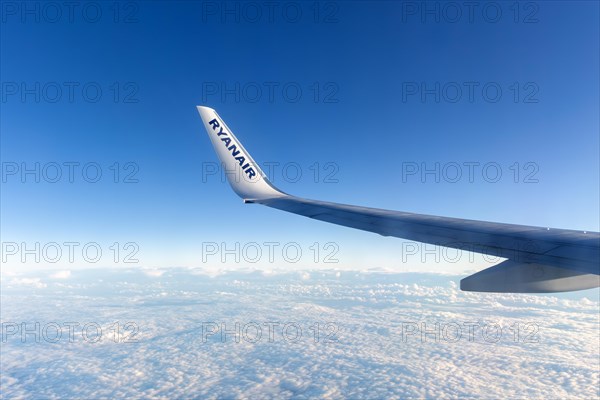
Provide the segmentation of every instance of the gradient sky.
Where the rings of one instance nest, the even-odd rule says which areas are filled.
[[[3,170],[1,201],[2,243],[99,242],[107,255],[112,242],[138,244],[137,265],[152,267],[180,266],[243,267],[247,264],[211,258],[203,263],[201,243],[297,242],[306,253],[313,242],[338,244],[338,264],[314,263],[309,255],[300,262],[260,262],[261,267],[389,268],[396,270],[464,271],[482,269],[482,263],[420,263],[419,256],[401,260],[402,241],[324,223],[258,206],[245,205],[220,178],[202,174],[218,162],[194,106],[203,104],[215,108],[258,163],[273,162],[292,166],[286,179],[279,167],[271,178],[284,191],[304,197],[429,214],[570,229],[599,231],[599,6],[597,2],[529,2],[477,2],[471,18],[467,8],[452,10],[444,3],[431,2],[429,13],[421,14],[421,2],[281,2],[271,14],[264,2],[150,2],[80,4],[70,16],[66,8],[55,10],[34,1],[26,11],[20,2],[2,3],[1,46],[1,155]],[[433,175],[402,176],[407,163],[428,168],[461,165],[463,177],[453,184],[454,173],[435,182]],[[34,167],[36,162],[54,177],[52,162],[61,165],[62,178],[54,184],[51,176],[9,175],[10,168]],[[97,184],[82,179],[82,165],[99,165],[103,175]],[[73,268],[115,264],[108,255],[99,264],[60,261],[56,266]],[[480,168],[488,162],[501,167],[502,177],[496,182]],[[47,267],[14,257],[3,263],[3,267]],[[470,183],[466,163],[480,163]],[[65,163],[78,163],[72,184]],[[295,183],[293,173],[299,164],[303,176]],[[473,99],[468,96],[467,85],[475,85]],[[502,95],[494,102],[495,88],[501,88]],[[336,182],[323,182],[331,171]],[[131,172],[136,182],[122,182]],[[103,95],[93,102],[98,87]],[[315,165],[321,172],[315,182]],[[298,87],[303,95],[295,101]]]

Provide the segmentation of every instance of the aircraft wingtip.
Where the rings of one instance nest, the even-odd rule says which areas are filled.
[[[196,106],[198,111],[212,111],[214,112],[215,110],[211,108],[206,106],[202,106],[198,105],[199,106]]]

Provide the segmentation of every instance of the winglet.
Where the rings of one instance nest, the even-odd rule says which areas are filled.
[[[255,200],[259,200],[285,196],[287,195],[275,188],[269,181],[267,177],[250,155],[216,112],[215,110],[208,107],[200,106],[196,107],[204,123],[206,130],[223,168],[226,174],[227,179],[233,190],[247,203],[251,203]]]

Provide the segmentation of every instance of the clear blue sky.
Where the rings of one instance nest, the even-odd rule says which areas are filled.
[[[213,176],[203,180],[202,167],[217,160],[194,106],[202,104],[215,108],[258,162],[298,163],[303,175],[297,183],[277,170],[273,179],[282,190],[305,197],[422,213],[523,224],[598,231],[599,227],[599,9],[598,2],[532,2],[515,7],[513,2],[477,3],[475,10],[447,8],[446,3],[431,3],[432,12],[421,14],[421,2],[281,3],[271,11],[262,3],[228,3],[224,14],[223,2],[153,2],[100,3],[100,18],[94,8],[80,6],[72,12],[45,8],[45,3],[32,3],[30,11],[3,6],[1,30],[1,156],[5,173],[1,196],[2,242],[52,242],[137,242],[141,266],[202,266],[202,242],[295,241],[307,246],[335,241],[339,246],[339,267],[366,268],[383,266],[402,269],[398,253],[402,242],[241,203],[225,182]],[[403,176],[404,163],[432,168],[438,163],[446,172],[437,184],[433,176]],[[37,184],[33,175],[6,175],[13,166],[33,168],[36,162],[46,170]],[[83,180],[81,167],[90,162],[101,167],[102,177],[96,184]],[[486,162],[502,168],[499,182],[481,171]],[[53,162],[62,165],[62,179],[52,184]],[[74,183],[68,182],[68,162],[76,162]],[[466,163],[479,163],[470,183]],[[455,165],[462,166],[463,177],[453,184]],[[129,172],[138,183],[122,183]],[[338,183],[323,182],[328,171]],[[315,162],[321,172],[317,183],[314,179]],[[120,172],[114,184],[114,163]],[[468,95],[469,84],[474,88],[472,100]],[[103,95],[94,103],[98,87]],[[294,102],[298,87],[303,95]],[[503,95],[494,102],[498,87]]]

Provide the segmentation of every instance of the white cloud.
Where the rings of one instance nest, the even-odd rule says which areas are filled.
[[[69,270],[60,270],[50,275],[51,278],[56,279],[68,279],[71,275],[71,271]]]
[[[161,277],[165,272],[165,270],[157,269],[142,269],[143,273],[150,277]]]
[[[22,278],[16,278],[9,280],[9,286],[29,286],[35,288],[46,288],[47,286],[48,285],[40,280],[42,279],[35,277],[32,278],[26,277]]]
[[[159,398],[455,398],[459,397],[506,398],[598,398],[599,329],[597,291],[578,296],[503,295],[460,292],[455,282],[457,277],[426,274],[401,274],[343,271],[272,272],[224,272],[210,276],[183,269],[170,269],[148,281],[146,271],[103,271],[70,277],[77,284],[67,288],[49,283],[43,296],[31,296],[31,289],[19,289],[2,282],[2,321],[53,322],[70,321],[97,322],[104,333],[99,343],[87,343],[79,333],[74,343],[21,343],[18,336],[9,338],[1,348],[3,393],[5,397],[92,398],[112,397]],[[119,335],[132,335],[123,325],[131,321],[138,327],[137,343],[114,343],[115,323],[119,322]],[[203,323],[229,329],[223,342],[218,332],[203,341]],[[303,333],[296,341],[284,336],[283,326],[297,324]],[[496,342],[483,334],[483,328],[497,326],[503,331]],[[456,341],[448,340],[451,327],[462,326],[462,337]],[[21,277],[31,288],[43,284],[38,277]],[[249,333],[236,343],[236,322]],[[251,341],[256,324],[264,328],[261,340]],[[270,342],[266,322],[279,322]],[[415,327],[419,330],[408,336],[407,327]],[[476,327],[471,342],[468,327]]]

